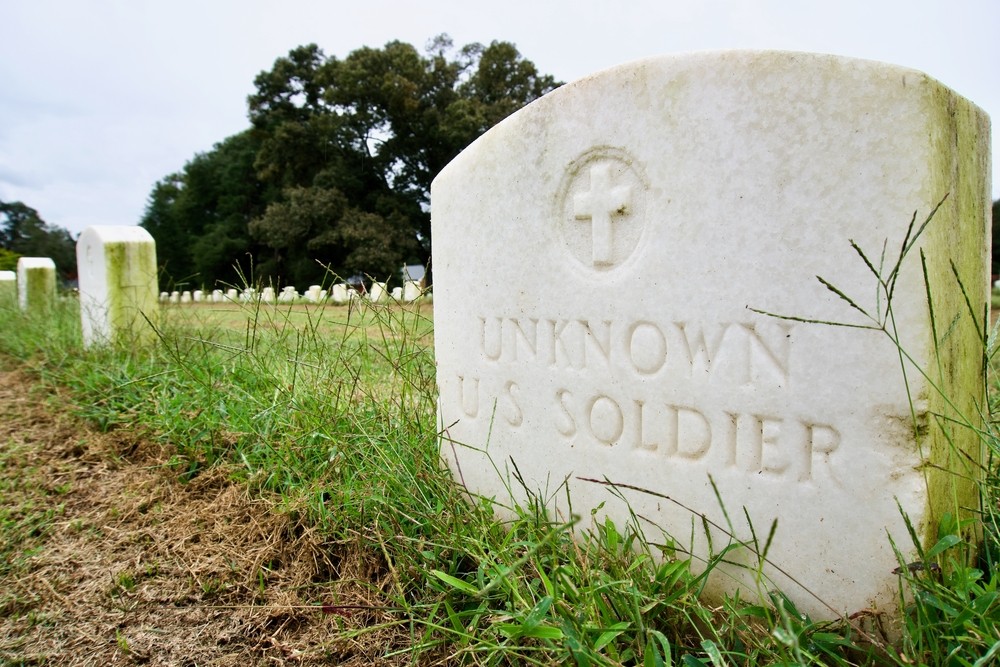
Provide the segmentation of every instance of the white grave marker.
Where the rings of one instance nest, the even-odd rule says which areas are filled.
[[[404,283],[402,297],[403,295],[403,301],[408,302],[412,302],[417,300],[421,296],[422,292],[419,282],[410,280]]]
[[[154,240],[147,230],[137,226],[90,226],[81,233],[76,248],[79,281],[83,342],[88,346],[96,343],[149,341],[156,334],[147,321],[156,322],[158,317],[156,252]]]
[[[17,296],[17,276],[15,271],[0,271],[0,306],[12,305],[16,302]]]
[[[379,302],[385,300],[387,293],[387,284],[384,282],[373,281],[369,293],[369,299],[373,302]]]
[[[964,417],[974,420],[983,404],[981,342],[950,267],[953,261],[980,320],[988,288],[989,126],[984,112],[923,73],[880,63],[813,54],[736,51],[671,56],[628,64],[562,87],[504,120],[459,155],[433,182],[432,196],[436,355],[443,456],[470,491],[509,502],[505,484],[520,494],[512,464],[560,517],[569,520],[564,479],[584,530],[595,507],[624,527],[630,512],[598,479],[633,485],[673,499],[622,488],[650,541],[662,542],[661,528],[702,559],[708,550],[700,514],[725,527],[711,476],[741,541],[750,539],[744,508],[762,541],[778,520],[764,575],[814,617],[834,617],[868,608],[896,610],[897,564],[887,533],[909,557],[913,551],[897,501],[927,544],[933,543],[941,514],[978,507],[973,479],[981,445],[974,433],[946,422],[957,413],[908,363],[906,374],[921,435],[915,436],[898,350],[883,332],[806,323],[761,315],[752,309],[812,319],[872,324],[814,277],[826,277],[877,318],[885,317],[885,297],[876,300],[876,278],[849,244],[853,239],[876,265],[887,242],[883,276],[890,272],[915,210],[919,224],[944,196],[948,196],[900,269],[892,303],[902,347],[925,369],[935,358],[919,250],[925,253],[940,338],[941,386]],[[713,575],[707,592],[715,596],[739,586],[753,596],[756,556],[743,546]],[[727,545],[725,533],[712,529],[715,550]]]
[[[20,257],[17,264],[17,279],[18,301],[21,310],[34,313],[44,313],[50,311],[54,307],[56,300],[56,266],[51,258],[25,257]]]

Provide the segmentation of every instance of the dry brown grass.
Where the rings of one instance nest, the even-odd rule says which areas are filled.
[[[229,469],[216,468],[183,485],[167,463],[172,452],[140,434],[121,429],[108,434],[97,432],[63,414],[21,371],[0,371],[0,464],[0,501],[15,517],[20,509],[51,507],[55,512],[40,532],[15,548],[25,560],[9,565],[0,581],[0,664],[110,665],[114,664],[215,665],[407,664],[405,655],[390,662],[380,659],[389,647],[405,648],[411,637],[400,615],[382,605],[389,572],[378,553],[361,551],[355,542],[331,543],[298,519],[295,510],[275,511],[276,499],[251,497],[245,486],[231,483]],[[375,629],[359,635],[351,632],[360,628]]]

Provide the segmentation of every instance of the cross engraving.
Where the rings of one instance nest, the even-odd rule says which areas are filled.
[[[613,236],[612,224],[613,218],[627,215],[632,195],[632,187],[627,185],[613,187],[611,181],[611,165],[606,163],[590,166],[590,191],[574,195],[574,215],[577,220],[591,220],[593,249],[592,260],[595,266],[612,264]]]

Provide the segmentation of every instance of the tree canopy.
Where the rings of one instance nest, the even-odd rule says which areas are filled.
[[[13,202],[0,202],[0,270],[8,270],[16,268],[17,258],[23,256],[52,258],[63,281],[76,278],[77,268],[75,249],[75,240],[68,230],[45,222],[36,210],[19,201]]]
[[[142,223],[156,240],[165,284],[239,283],[235,263],[244,274],[252,261],[256,279],[300,286],[323,281],[327,269],[343,277],[361,274],[383,279],[395,277],[403,263],[429,263],[430,253],[429,191],[432,178],[469,143],[506,116],[559,85],[551,76],[543,75],[509,43],[473,44],[457,49],[446,35],[432,39],[424,52],[396,40],[380,48],[360,48],[342,59],[326,55],[314,44],[296,47],[255,78],[254,91],[248,98],[249,128],[190,160],[181,172],[164,177],[153,188]]]

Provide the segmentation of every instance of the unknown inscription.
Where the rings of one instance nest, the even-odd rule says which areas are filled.
[[[752,412],[737,404],[716,406],[712,409],[658,399],[665,389],[683,389],[699,383],[779,390],[789,385],[792,326],[786,323],[733,322],[709,325],[691,322],[625,322],[516,317],[480,316],[473,326],[478,332],[480,362],[455,378],[453,400],[467,420],[487,419],[516,431],[524,426],[526,410],[534,413],[529,421],[544,427],[539,436],[567,448],[614,447],[630,456],[733,468],[749,474],[765,473],[796,482],[811,481],[818,465],[828,465],[842,438],[836,426],[788,414]],[[546,391],[529,390],[531,380],[518,371],[542,369],[557,383]],[[611,377],[627,380],[617,392],[605,386]]]

